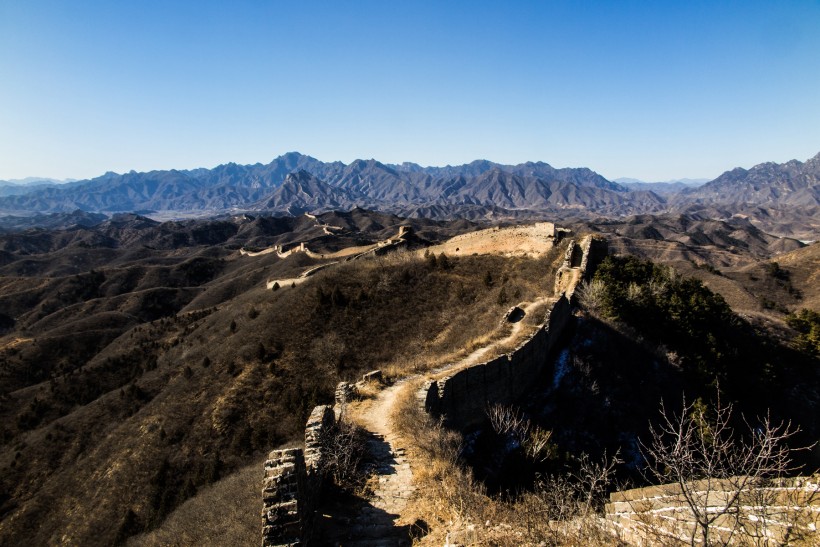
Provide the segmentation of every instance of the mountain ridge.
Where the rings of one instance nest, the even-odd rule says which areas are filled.
[[[0,214],[24,215],[77,211],[111,213],[139,211],[159,211],[211,214],[242,211],[281,214],[315,213],[358,206],[404,216],[428,215],[440,219],[456,218],[506,220],[552,216],[556,218],[614,216],[684,212],[722,216],[745,215],[769,229],[777,231],[780,225],[790,225],[789,216],[813,218],[812,209],[820,207],[820,153],[805,162],[794,160],[781,164],[765,162],[748,169],[735,168],[696,188],[683,182],[622,184],[609,180],[589,168],[555,168],[542,161],[507,165],[480,159],[458,166],[431,167],[409,162],[393,164],[362,158],[349,163],[325,162],[298,152],[288,152],[265,164],[222,164],[211,169],[167,170],[118,174],[111,172],[89,180],[66,183],[58,186],[34,187],[25,194],[0,196]],[[783,232],[814,238],[815,223],[800,233],[790,226]]]

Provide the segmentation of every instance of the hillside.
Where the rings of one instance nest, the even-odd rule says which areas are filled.
[[[0,537],[3,543],[108,545],[162,525],[168,515],[202,490],[206,499],[222,490],[205,487],[230,478],[274,447],[298,441],[312,406],[332,400],[337,381],[354,379],[376,367],[393,378],[460,359],[509,334],[499,320],[512,305],[536,302],[554,290],[554,271],[562,260],[567,239],[554,241],[550,224],[476,231],[476,224],[412,219],[355,209],[346,212],[280,217],[246,215],[161,223],[135,214],[121,214],[91,225],[58,230],[29,230],[0,236]],[[684,217],[638,218],[619,224],[576,225],[575,231],[607,233],[613,250],[639,253],[728,282],[755,298],[777,285],[788,310],[815,306],[816,247],[772,237],[745,223],[730,224]],[[613,346],[644,362],[652,355],[624,333],[591,352],[599,359]],[[784,345],[793,337],[779,308],[760,306],[764,333],[774,321]],[[787,249],[773,278],[758,277],[753,268],[766,269],[775,252]],[[569,423],[555,430],[569,451],[581,445],[569,435]],[[264,288],[271,279],[294,279],[309,270],[317,272],[271,291]],[[642,407],[624,411],[623,423],[633,423],[653,400],[649,396]],[[345,252],[349,249],[406,249],[393,254]],[[699,265],[727,270],[718,274]],[[670,254],[663,246],[684,250]]]
[[[318,262],[301,252],[281,260],[274,252],[254,257],[238,253],[239,241],[287,245],[299,238],[318,250],[381,239],[380,233],[395,234],[400,218],[357,212],[326,216],[160,224],[130,214],[88,229],[20,234],[2,239],[6,257],[0,291],[3,312],[0,389],[2,496],[0,535],[4,542],[108,544],[159,524],[167,514],[199,489],[299,435],[307,413],[315,403],[331,399],[337,380],[355,377],[377,363],[400,370],[412,366],[420,356],[446,355],[483,335],[512,298],[523,299],[546,289],[551,259],[470,256],[437,265],[422,258],[373,258],[353,261],[310,277],[306,283],[270,292],[263,287],[270,276],[289,277]],[[408,221],[429,238],[469,227]],[[454,328],[464,313],[473,318],[469,326]],[[491,275],[498,283],[488,287],[477,271]],[[331,238],[321,226],[339,227]],[[425,334],[441,331],[433,341]]]

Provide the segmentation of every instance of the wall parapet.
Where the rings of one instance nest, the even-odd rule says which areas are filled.
[[[688,483],[687,490],[697,503],[699,511],[719,516],[712,525],[710,536],[722,543],[732,541],[741,543],[746,539],[755,539],[764,544],[815,545],[820,524],[820,476],[798,477],[757,483],[751,482],[742,488],[737,485],[747,482],[736,479],[705,480]],[[637,545],[660,544],[689,544],[692,537],[698,538],[698,525],[679,484],[666,484],[621,491],[612,493],[605,509],[606,520],[623,541]]]
[[[300,502],[300,493],[303,489],[306,476],[303,451],[297,447],[289,449],[272,451],[264,465],[263,492],[263,510],[262,514],[263,524],[263,547],[295,546],[300,545],[303,534],[304,508]]]

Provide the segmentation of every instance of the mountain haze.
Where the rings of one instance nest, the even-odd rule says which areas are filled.
[[[248,165],[226,164],[210,169],[154,171],[143,173],[107,174],[94,179],[73,183],[60,188],[49,187],[27,195],[9,196],[0,200],[0,210],[11,213],[30,212],[61,212],[77,210],[110,212],[142,210],[198,211],[240,209],[280,212],[306,208],[322,210],[361,204],[392,212],[406,212],[423,206],[434,210],[440,205],[449,211],[476,206],[509,209],[546,210],[572,207],[596,210],[630,205],[633,200],[625,187],[610,181],[588,169],[556,169],[543,162],[506,165],[480,160],[462,166],[424,167],[414,164],[390,165],[374,160],[356,160],[347,165],[340,162],[325,163],[308,156],[293,152],[280,156],[267,165]],[[302,171],[313,177],[309,184],[302,174],[289,181],[288,176]],[[649,197],[650,206],[661,205],[660,199]]]
[[[764,163],[748,169],[736,168],[697,188],[685,180],[662,183],[644,183],[622,178],[625,184],[611,181],[587,168],[555,168],[540,161],[508,166],[480,159],[461,166],[427,167],[408,162],[396,165],[360,159],[350,163],[326,162],[293,151],[276,158],[268,164],[241,165],[230,163],[210,169],[174,170],[104,174],[94,179],[47,186],[25,186],[26,191],[0,189],[0,214],[24,216],[76,211],[112,213],[127,212],[211,215],[241,211],[280,214],[314,213],[358,207],[417,218],[488,220],[552,218],[572,218],[621,217],[642,214],[686,213],[718,219],[741,215],[772,233],[814,240],[820,227],[816,219],[820,210],[820,154],[805,162]]]

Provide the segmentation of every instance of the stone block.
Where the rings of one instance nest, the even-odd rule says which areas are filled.
[[[383,383],[383,374],[381,370],[374,370],[363,375],[362,380],[365,383],[369,382],[373,382],[381,384]]]
[[[346,382],[339,382],[335,391],[335,403],[337,407],[342,407],[349,402],[357,398],[358,394],[358,391],[354,384]]]

